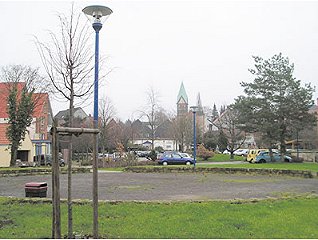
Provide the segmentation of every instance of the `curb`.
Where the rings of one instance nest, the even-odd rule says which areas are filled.
[[[125,167],[125,171],[137,173],[187,173],[191,172],[198,173],[217,173],[234,174],[238,173],[249,174],[272,175],[285,175],[295,177],[311,178],[318,177],[318,173],[317,172],[297,170],[273,169],[269,169],[247,168],[208,168],[200,167],[195,169],[191,167],[152,167],[154,168],[146,167]]]

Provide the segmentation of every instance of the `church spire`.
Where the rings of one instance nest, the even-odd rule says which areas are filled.
[[[184,102],[185,101],[188,105],[188,97],[185,90],[183,82],[182,82],[180,87],[177,99],[177,105],[180,101],[182,97]]]
[[[197,101],[196,106],[198,107],[198,111],[196,111],[200,114],[203,114],[203,109],[201,100],[200,95],[200,93],[198,93],[197,97]]]
[[[183,116],[187,114],[188,112],[188,97],[185,90],[183,82],[182,81],[180,88],[177,99],[177,116]]]

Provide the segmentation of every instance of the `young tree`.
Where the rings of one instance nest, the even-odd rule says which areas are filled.
[[[289,59],[280,53],[267,60],[260,57],[253,57],[255,62],[255,69],[249,69],[250,73],[256,77],[252,83],[241,82],[241,85],[244,89],[246,96],[239,96],[233,107],[239,112],[239,121],[245,130],[251,132],[260,132],[270,146],[279,141],[283,159],[286,149],[285,142],[295,127],[299,131],[305,127],[314,123],[315,119],[313,115],[308,112],[309,108],[312,104],[312,95],[314,90],[309,83],[302,87],[300,81],[293,77],[294,65],[289,63]]]
[[[68,14],[58,13],[59,24],[60,30],[56,33],[49,31],[50,42],[42,42],[35,36],[35,42],[43,65],[49,79],[53,87],[53,92],[55,97],[69,102],[69,127],[73,127],[73,121],[75,100],[83,102],[87,100],[91,95],[93,87],[92,75],[94,67],[93,63],[94,55],[93,48],[90,41],[92,41],[92,28],[86,21],[82,21],[83,15],[81,11],[75,11],[73,3]],[[71,185],[72,179],[71,175],[72,167],[72,136],[69,137],[68,174],[68,237],[71,238],[73,234],[72,219],[72,206]]]
[[[14,166],[17,158],[17,152],[19,147],[21,143],[25,138],[27,127],[31,125],[33,117],[32,118],[33,111],[36,106],[38,99],[34,94],[37,86],[37,90],[41,89],[41,85],[43,78],[38,74],[38,69],[34,69],[28,66],[16,65],[4,67],[3,66],[1,74],[1,81],[5,83],[6,90],[8,94],[7,100],[7,105],[8,121],[9,125],[7,129],[6,135],[10,143],[11,157],[10,162],[10,166]]]

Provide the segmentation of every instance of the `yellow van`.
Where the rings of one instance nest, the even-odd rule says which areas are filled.
[[[263,151],[267,151],[269,149],[250,149],[248,152],[246,159],[246,161],[250,162],[250,163],[254,161],[259,152]]]

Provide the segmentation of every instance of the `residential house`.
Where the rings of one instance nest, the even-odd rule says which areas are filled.
[[[18,151],[18,159],[24,161],[33,162],[33,156],[40,154],[51,154],[51,142],[50,138],[49,131],[52,125],[52,112],[50,104],[49,97],[47,93],[36,93],[33,95],[33,99],[35,102],[35,108],[33,114],[33,120],[31,124],[27,129],[25,139],[22,143]],[[8,126],[7,99],[9,93],[8,88],[8,83],[0,83],[0,143],[0,166],[4,167],[8,167],[10,164],[10,152],[9,145],[10,143],[6,136],[6,130]],[[17,84],[18,94],[25,87],[25,83],[21,82]]]
[[[148,122],[143,122],[138,119],[131,123],[132,133],[131,144],[141,146],[146,148],[151,149],[152,144],[151,135],[151,130]],[[160,124],[156,129],[155,134],[154,147],[162,147],[164,150],[169,151],[176,150],[177,146],[176,142],[171,135],[171,124],[172,124],[170,120],[166,120]]]
[[[74,108],[74,126],[77,127],[87,127],[92,123],[92,119],[90,115],[89,117],[81,107],[76,107],[78,108]],[[69,118],[69,109],[64,110],[60,111],[53,117],[57,120],[57,124],[60,126],[65,126],[68,124]]]
[[[219,129],[220,127],[227,136],[228,136],[228,140],[233,141],[233,147],[236,148],[250,149],[257,148],[255,140],[255,135],[251,133],[247,133],[243,131],[237,129],[233,123],[234,119],[232,118],[234,117],[228,109],[226,109],[218,118],[214,119],[211,123],[212,127],[211,128],[212,131],[217,131],[221,130]]]
[[[6,136],[6,129],[8,126],[8,124],[2,123],[0,125],[0,167],[9,167],[10,165],[10,161],[11,157],[9,145],[10,143]],[[26,134],[25,139],[22,143],[18,150],[17,155],[17,159],[19,159],[22,161],[28,162],[32,162],[33,161],[34,151],[34,147],[31,140],[30,136],[27,131]]]

